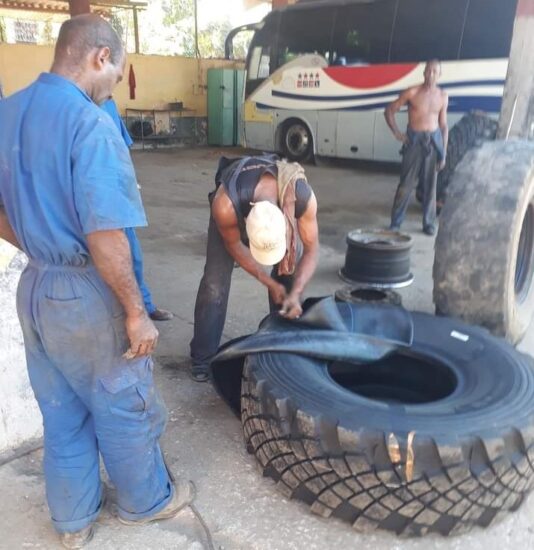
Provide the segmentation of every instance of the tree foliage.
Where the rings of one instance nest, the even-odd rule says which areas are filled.
[[[184,56],[195,56],[194,14],[195,6],[195,0],[163,0],[162,5],[164,16],[163,22],[166,27],[173,30],[179,49]],[[218,22],[212,22],[205,28],[198,30],[198,46],[200,56],[204,58],[224,57],[224,45],[226,37],[232,28],[229,18]],[[235,57],[245,57],[248,45],[241,36],[234,43]],[[200,10],[202,7],[202,1],[198,0]]]

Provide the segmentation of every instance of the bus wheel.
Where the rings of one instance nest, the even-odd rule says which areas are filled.
[[[534,311],[534,144],[525,141],[489,142],[469,152],[457,168],[448,189],[447,200],[440,217],[439,229],[435,245],[435,256],[433,272],[434,286],[433,294],[437,312],[443,315],[460,318],[470,323],[484,326],[497,335],[505,337],[512,343],[518,342],[526,332]]]
[[[311,159],[313,150],[313,139],[311,133],[306,124],[301,121],[296,119],[292,119],[285,124],[282,136],[282,145],[284,156],[293,161],[304,162]]]

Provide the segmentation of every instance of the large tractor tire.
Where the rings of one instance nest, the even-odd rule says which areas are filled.
[[[458,167],[448,190],[448,197],[441,215],[440,224],[435,246],[434,277],[434,299],[437,313],[460,318],[470,323],[484,326],[515,344],[522,338],[531,320],[534,307],[534,294],[532,282],[534,267],[534,143],[512,140],[507,142],[490,142],[470,152]]]
[[[446,165],[443,171],[438,175],[437,192],[437,199],[439,203],[444,203],[446,198],[447,190],[455,170],[468,151],[474,147],[481,146],[483,142],[495,140],[498,125],[497,121],[482,113],[473,112],[464,116],[450,131]]]
[[[495,139],[498,126],[498,122],[481,112],[474,112],[465,115],[454,125],[449,134],[449,139],[446,166],[438,175],[437,188],[437,196],[438,210],[440,210],[445,202],[447,194],[447,190],[453,175],[457,167],[468,151],[483,144],[484,142],[496,140]],[[416,193],[418,202],[422,202],[422,188],[418,186]]]
[[[317,515],[342,519],[361,531],[380,529],[411,537],[432,533],[450,535],[462,533],[474,526],[485,527],[509,511],[517,510],[534,484],[534,362],[502,340],[494,338],[484,329],[421,313],[413,313],[413,345],[372,363],[340,362],[281,352],[263,352],[246,356],[242,382],[241,415],[247,449],[254,454],[264,474],[274,479],[283,495],[306,502]],[[312,348],[314,331],[310,331],[309,341]]]

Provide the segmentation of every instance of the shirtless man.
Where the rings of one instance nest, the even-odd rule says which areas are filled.
[[[423,232],[428,235],[434,235],[436,230],[436,193],[437,173],[445,167],[448,138],[447,116],[448,94],[436,85],[441,73],[441,63],[437,60],[432,60],[426,63],[424,74],[424,83],[407,89],[385,109],[385,118],[395,138],[403,144],[402,153],[403,157],[400,182],[395,197],[391,215],[391,230],[398,230],[403,222],[411,194],[419,183],[423,193]],[[406,134],[400,131],[395,120],[396,114],[404,105],[408,105],[409,123]]]
[[[216,176],[216,190],[210,194],[211,215],[209,224],[206,262],[196,301],[194,319],[194,335],[191,345],[191,377],[199,383],[209,379],[209,364],[218,349],[225,322],[232,273],[235,262],[268,289],[271,311],[278,310],[281,315],[289,319],[298,318],[302,312],[300,302],[301,294],[315,271],[319,247],[317,219],[317,200],[300,167],[294,179],[294,199],[283,213],[280,201],[279,183],[288,180],[285,176],[292,165],[278,162],[275,155],[237,159],[222,158]],[[288,216],[295,228],[294,239],[287,238]],[[268,275],[263,266],[274,266],[272,273]],[[296,246],[287,246],[290,240]]]

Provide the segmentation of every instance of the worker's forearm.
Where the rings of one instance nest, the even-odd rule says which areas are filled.
[[[300,297],[307,285],[313,276],[317,266],[318,252],[318,247],[312,247],[304,251],[303,255],[297,267],[293,285],[290,293]]]
[[[133,270],[130,246],[124,231],[120,230],[94,232],[88,235],[87,239],[90,253],[97,269],[104,280],[108,284],[123,306],[128,317],[135,317],[146,315],[146,312],[140,291]]]
[[[447,154],[448,142],[449,129],[448,131],[448,125],[444,125],[446,126],[441,127],[442,137],[443,137],[444,151],[444,156],[448,155]]]
[[[255,278],[267,288],[274,281],[254,259],[251,254],[250,251],[243,243],[240,242],[232,245],[225,245],[228,252],[239,265],[247,272]]]
[[[384,113],[385,118],[388,125],[388,126],[392,132],[396,139],[400,139],[402,136],[402,134],[398,127],[397,122],[396,124],[395,112],[391,111],[390,109],[386,109]]]
[[[0,206],[0,238],[10,243],[18,249],[22,250],[21,246],[11,226],[4,208]]]

